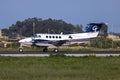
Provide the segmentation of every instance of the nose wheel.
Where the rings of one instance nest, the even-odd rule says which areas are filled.
[[[19,50],[19,52],[23,52],[23,48],[20,47]]]

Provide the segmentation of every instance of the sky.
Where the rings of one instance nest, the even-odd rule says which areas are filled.
[[[109,32],[113,32],[120,33],[120,0],[0,0],[0,29],[7,28],[13,24],[14,24],[18,21],[23,21],[26,19],[35,17],[39,18],[46,19],[50,18],[59,20],[61,19],[66,22],[69,23],[74,24],[72,25],[82,24],[85,29],[86,24],[91,23],[99,23],[103,22],[107,24],[109,28]]]

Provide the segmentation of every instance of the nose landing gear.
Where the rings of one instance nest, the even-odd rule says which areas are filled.
[[[23,48],[21,46],[19,49],[19,52],[23,52]]]

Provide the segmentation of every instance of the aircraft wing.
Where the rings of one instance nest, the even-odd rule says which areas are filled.
[[[58,41],[51,41],[47,43],[37,43],[33,44],[36,46],[47,47],[55,48],[59,46],[62,46],[65,42],[66,44],[67,40],[60,40]]]
[[[62,46],[65,42],[66,44],[67,40],[58,40],[60,41],[49,42],[55,46]]]

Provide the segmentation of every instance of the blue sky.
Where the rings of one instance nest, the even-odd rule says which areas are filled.
[[[61,19],[67,22],[67,23],[71,23],[75,25],[80,24],[82,24],[84,27],[85,29],[86,24],[91,23],[98,22],[102,22],[107,23],[107,24],[109,27],[109,31],[120,33],[120,0],[0,0],[0,28],[7,28],[13,24],[15,24],[17,20],[18,21],[22,21],[25,19],[36,17],[39,18],[46,19],[50,18],[55,19]]]

